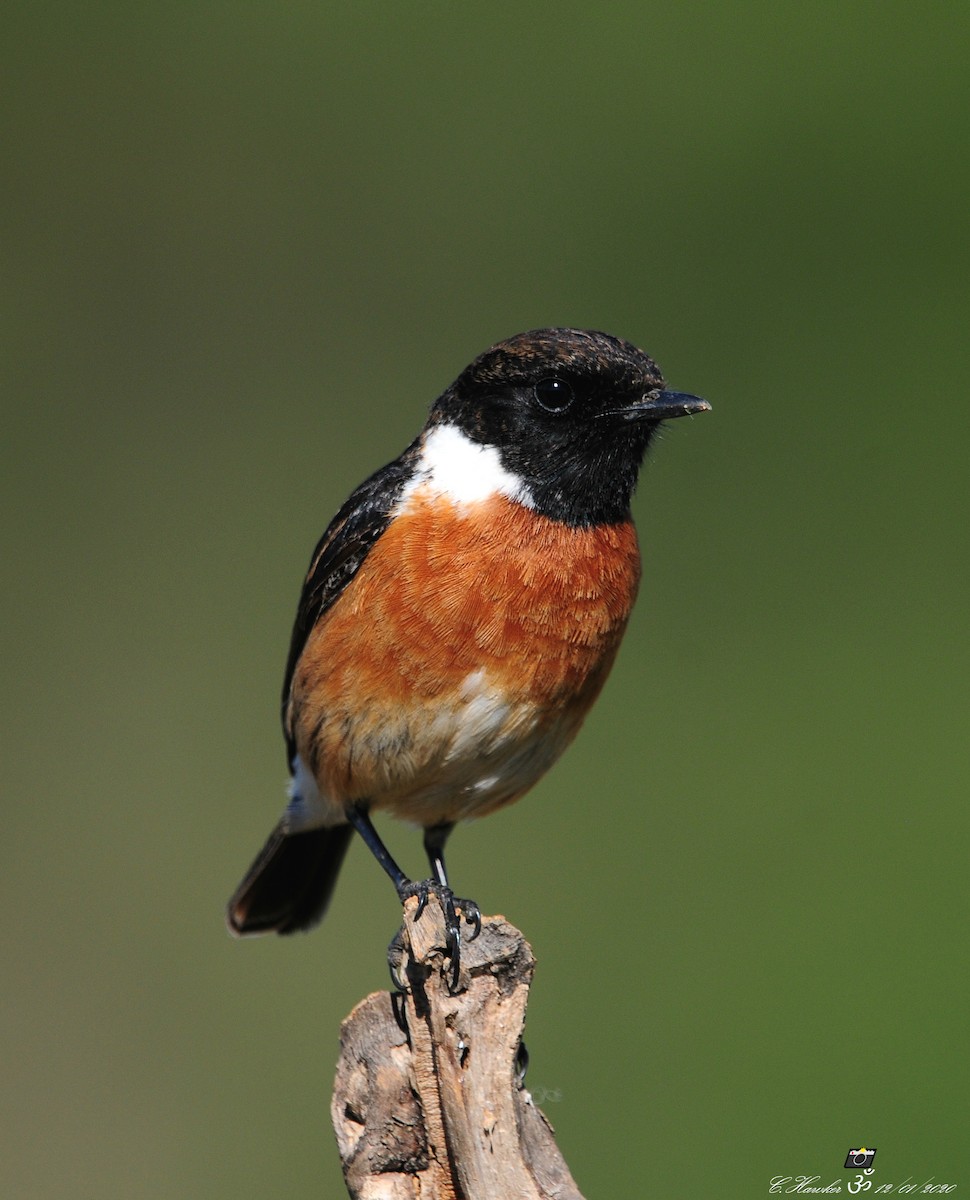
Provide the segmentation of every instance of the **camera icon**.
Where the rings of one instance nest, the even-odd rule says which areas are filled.
[[[877,1149],[870,1149],[863,1147],[858,1149],[849,1149],[844,1166],[845,1169],[867,1169],[872,1167],[872,1161]]]

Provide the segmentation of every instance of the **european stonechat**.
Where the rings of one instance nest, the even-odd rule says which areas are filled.
[[[707,401],[668,389],[655,361],[630,343],[600,332],[560,328],[531,331],[499,343],[474,360],[433,404],[425,428],[405,451],[352,492],[313,552],[296,615],[282,693],[282,720],[290,778],[289,802],[273,833],[228,904],[228,925],[235,934],[305,931],[323,917],[353,830],[360,833],[403,899],[436,891],[442,898],[457,959],[460,914],[478,930],[478,906],[452,896],[445,871],[444,844],[457,820],[484,815],[521,797],[554,763],[575,736],[612,667],[636,595],[641,565],[630,504],[644,455],[662,421],[709,410]],[[422,826],[432,879],[414,884],[391,858],[370,819],[378,809]]]

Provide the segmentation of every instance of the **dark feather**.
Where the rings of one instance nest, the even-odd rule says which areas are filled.
[[[367,555],[387,526],[390,514],[406,483],[412,478],[420,447],[419,438],[399,457],[375,473],[354,491],[331,522],[315,549],[303,587],[292,633],[282,692],[282,716],[287,745],[287,765],[291,769],[295,750],[287,724],[286,715],[292,679],[299,657],[316,622],[336,601],[361,567]]]
[[[230,929],[240,935],[273,932],[287,934],[311,928],[321,920],[328,905],[353,831],[349,824],[288,834],[278,825],[229,902],[227,916]]]

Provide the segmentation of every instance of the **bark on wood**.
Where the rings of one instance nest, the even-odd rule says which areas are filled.
[[[500,918],[484,918],[480,936],[472,942],[463,937],[459,990],[454,996],[447,987],[451,964],[446,958],[444,913],[433,895],[421,917],[415,921],[416,899],[405,904],[401,976],[408,980],[405,994],[374,993],[359,1004],[341,1026],[341,1049],[332,1104],[332,1117],[347,1186],[355,1200],[583,1200],[555,1144],[552,1128],[522,1085],[516,1064],[535,959],[520,932]]]

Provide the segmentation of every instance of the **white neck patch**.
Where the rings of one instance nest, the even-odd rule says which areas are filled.
[[[415,490],[425,487],[461,506],[482,502],[498,494],[504,495],[528,507],[532,507],[532,498],[524,481],[503,466],[499,452],[495,447],[478,444],[470,439],[456,425],[442,424],[433,427],[426,435],[413,479],[403,489],[397,508],[398,512],[405,510]]]

